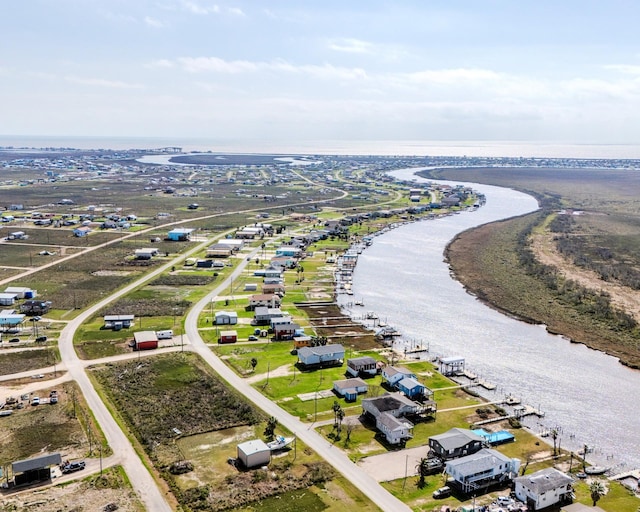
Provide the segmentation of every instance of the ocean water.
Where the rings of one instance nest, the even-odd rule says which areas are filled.
[[[518,157],[608,159],[640,159],[640,145],[561,143],[545,141],[442,141],[386,140],[369,141],[335,140],[276,141],[262,140],[225,140],[201,138],[159,137],[80,137],[0,135],[0,147],[26,147],[30,148],[59,147],[82,149],[153,149],[165,147],[181,147],[184,152],[251,153],[301,155],[370,155],[425,156]]]

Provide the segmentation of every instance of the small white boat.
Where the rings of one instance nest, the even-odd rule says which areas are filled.
[[[276,436],[275,440],[270,442],[266,443],[268,448],[272,451],[283,449],[289,445],[294,441],[294,437],[286,438],[283,436]]]

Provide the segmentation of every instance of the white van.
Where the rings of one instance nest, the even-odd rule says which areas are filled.
[[[164,330],[162,331],[156,331],[156,336],[158,340],[168,339],[172,339],[173,337],[173,331],[171,330]]]

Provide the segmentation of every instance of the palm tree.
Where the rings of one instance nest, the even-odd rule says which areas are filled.
[[[603,483],[599,480],[595,480],[591,482],[589,487],[590,495],[593,502],[593,506],[595,507],[600,498],[606,494],[606,489]]]

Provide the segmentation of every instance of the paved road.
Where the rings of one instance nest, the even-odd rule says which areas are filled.
[[[210,301],[229,286],[232,280],[237,278],[243,270],[246,263],[245,259],[224,282],[220,284],[216,289],[198,302],[191,310],[185,319],[185,330],[192,344],[192,349],[196,352],[227,382],[270,416],[277,418],[278,422],[285,426],[306,444],[313,449],[383,510],[391,512],[404,511],[410,511],[410,508],[379,485],[377,481],[351,461],[340,449],[335,447],[315,431],[312,424],[306,424],[284,410],[253,388],[246,380],[239,377],[215,355],[200,337],[197,326],[198,316],[203,309],[209,306]],[[255,256],[260,249],[256,249],[251,256]]]

